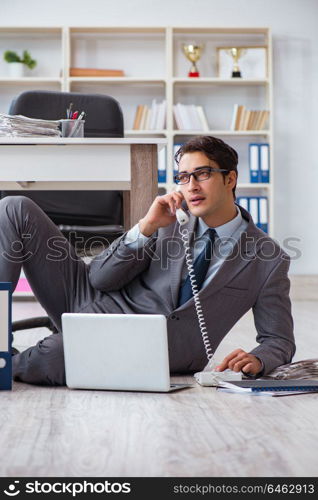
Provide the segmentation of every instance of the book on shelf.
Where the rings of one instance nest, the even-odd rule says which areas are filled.
[[[156,124],[158,116],[158,108],[157,104],[156,99],[153,99],[152,101],[150,113],[149,129],[152,130],[153,130],[156,128]]]
[[[183,130],[190,130],[194,128],[194,127],[191,122],[191,119],[189,111],[187,106],[180,103],[177,103],[176,108],[176,113],[179,113],[179,115]]]
[[[167,169],[166,165],[167,157],[167,149],[168,148],[165,147],[161,148],[158,154],[158,182],[161,183],[165,183],[167,180]]]
[[[259,112],[256,110],[254,110],[253,113],[253,118],[251,126],[254,130],[258,130],[260,119],[260,112]]]
[[[195,130],[201,130],[202,127],[199,116],[198,115],[197,110],[195,105],[189,105],[187,111],[188,114],[190,119],[190,127]]]
[[[151,109],[147,107],[146,109],[145,116],[145,120],[143,128],[145,130],[150,130],[151,111]]]
[[[203,127],[203,131],[209,132],[209,126],[205,112],[202,106],[196,106],[197,112],[199,116],[201,123]]]
[[[138,105],[137,108],[135,115],[133,126],[133,128],[134,130],[138,130],[140,125],[143,108],[143,106],[142,105]]]
[[[263,110],[261,113],[260,121],[258,125],[260,130],[264,129],[265,126],[269,118],[269,111],[267,110]]]
[[[238,108],[237,118],[235,121],[235,130],[241,130],[243,125],[244,120],[245,108],[243,105],[239,105]]]
[[[269,116],[269,110],[251,110],[247,109],[244,105],[235,104],[233,110],[231,122],[231,130],[243,131],[246,130],[263,130],[267,123]]]
[[[245,108],[243,108],[240,121],[239,120],[238,130],[246,130],[247,122],[247,121],[249,117],[248,110]]]
[[[236,130],[236,124],[238,112],[238,104],[234,104],[234,108],[233,109],[231,122],[230,126],[230,130]]]
[[[123,70],[113,69],[108,69],[86,68],[77,68],[71,67],[70,70],[70,77],[120,77],[125,76],[124,72]]]
[[[186,105],[179,103],[173,105],[173,112],[177,128],[177,129],[182,130],[191,130],[208,131],[209,127],[205,112],[202,106],[194,105]]]
[[[145,128],[147,117],[148,112],[148,108],[145,104],[142,109],[141,119],[140,122],[140,127],[139,125],[140,130],[144,130]]]
[[[157,107],[157,114],[156,121],[154,129],[158,130],[162,130],[165,129],[166,123],[166,116],[167,104],[166,100],[163,100]]]
[[[158,102],[154,99],[151,104],[151,108],[146,105],[138,105],[136,109],[133,125],[133,130],[162,130],[165,128],[166,120],[166,100],[161,101],[163,102]]]
[[[183,122],[182,122],[180,113],[178,109],[177,110],[177,105],[173,105],[173,113],[175,120],[176,124],[176,128],[180,130],[184,129],[183,128]]]

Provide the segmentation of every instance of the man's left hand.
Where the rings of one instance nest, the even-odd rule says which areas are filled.
[[[253,375],[257,375],[262,369],[262,365],[260,361],[257,357],[253,355],[248,353],[241,349],[237,349],[224,358],[222,362],[216,367],[216,371],[223,371],[226,369],[230,369],[236,372],[242,371],[244,373]]]

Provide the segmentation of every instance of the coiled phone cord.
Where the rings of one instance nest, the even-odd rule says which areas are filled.
[[[199,293],[193,266],[193,261],[190,248],[189,241],[189,231],[186,229],[181,230],[181,226],[179,226],[179,231],[184,246],[186,263],[188,269],[189,277],[193,295],[196,312],[202,337],[208,361],[208,364],[204,370],[211,369],[212,359],[214,354],[212,350],[210,342],[208,336],[207,329],[202,309],[201,303],[199,297]]]

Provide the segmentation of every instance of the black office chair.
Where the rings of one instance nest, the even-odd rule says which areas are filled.
[[[109,242],[123,232],[122,192],[117,191],[26,191],[22,193],[37,203],[45,212],[60,228],[64,234],[91,238],[97,236],[104,235]],[[52,120],[66,118],[66,109],[73,103],[73,110],[85,111],[85,118],[84,137],[124,137],[123,113],[119,104],[114,98],[107,95],[44,91],[26,91],[19,95],[12,103],[8,113],[14,115],[19,114],[33,118],[40,118]],[[2,191],[1,197],[9,195],[21,195],[21,191]]]
[[[96,237],[100,242],[100,235],[106,236],[108,242],[122,234],[124,230],[123,227],[122,192],[88,191],[27,191],[22,193],[35,201],[60,228],[64,234],[91,238]],[[105,95],[42,91],[27,91],[19,95],[11,104],[9,114],[19,114],[34,118],[40,118],[52,120],[66,118],[66,110],[73,102],[73,110],[86,111],[84,133],[85,137],[124,137],[123,115],[119,103],[112,97]],[[48,327],[53,333],[58,332],[49,317],[36,317],[13,322],[12,331],[41,327]],[[1,193],[1,197],[9,195],[21,195],[21,191],[6,191]]]

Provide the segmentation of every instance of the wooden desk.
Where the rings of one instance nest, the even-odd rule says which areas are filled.
[[[70,390],[66,388],[37,387],[15,382],[12,392],[0,392],[0,476],[87,476],[95,477],[163,476],[177,477],[284,476],[317,476],[317,449],[316,444],[318,432],[317,408],[318,394],[276,398],[222,393],[213,388],[206,388],[195,384],[193,388],[169,394]],[[192,381],[192,377],[174,377],[175,382]]]
[[[26,190],[124,190],[124,222],[126,229],[136,223],[147,211],[158,191],[157,148],[166,144],[166,139],[150,138],[84,138],[6,138],[0,137],[0,189],[7,190],[21,190],[21,194]]]

